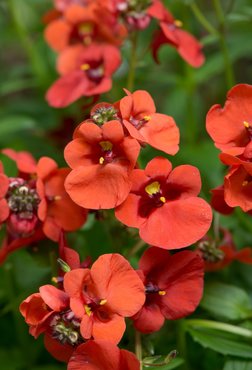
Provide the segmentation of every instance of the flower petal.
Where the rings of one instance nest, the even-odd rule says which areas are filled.
[[[83,370],[81,369],[90,370],[123,370],[120,367],[120,349],[114,344],[108,341],[96,340],[92,340],[80,345],[74,353],[68,364],[68,370]],[[125,370],[129,370],[132,368],[125,368]],[[139,370],[135,368],[131,370]]]
[[[149,304],[151,305],[146,305],[134,316],[132,318],[134,321],[134,327],[139,331],[146,334],[154,332],[160,330],[163,325],[165,320],[164,316],[161,312],[159,306],[155,304]]]
[[[155,157],[149,162],[148,163],[145,169],[145,174],[150,177],[152,178],[161,177],[167,178],[170,173],[172,169],[172,165],[170,161],[167,159],[163,157]]]
[[[104,322],[101,320],[94,320],[92,332],[92,336],[93,336],[95,340],[106,340],[113,343],[118,344],[121,339],[125,331],[126,327],[125,321],[123,317],[120,316],[115,314],[116,315],[111,315],[109,320]]]
[[[0,199],[0,224],[7,220],[8,216],[9,218],[10,211],[7,201],[4,199]]]
[[[91,274],[98,293],[99,297],[107,300],[106,307],[112,312],[117,313],[125,317],[131,316],[137,312],[142,306],[145,300],[144,287],[142,282],[135,270],[130,265],[128,261],[122,256],[118,254],[106,254],[99,257],[93,265],[91,269]]]
[[[242,154],[243,149],[249,142],[249,136],[246,127],[244,126],[244,122],[252,123],[252,109],[251,105],[252,93],[252,86],[245,84],[238,84],[228,91],[227,99],[223,108],[217,104],[212,107],[209,111],[206,118],[206,127],[209,134],[214,141],[217,148],[218,148],[225,152],[231,149],[234,150],[229,154],[237,155]]]
[[[77,100],[82,96],[86,94],[88,86],[88,82],[85,76],[81,70],[76,70],[60,78],[55,82],[53,84],[48,90],[46,95],[46,99],[49,105],[56,108],[60,108],[65,107]]]
[[[147,143],[156,149],[164,151],[165,153],[173,155],[177,153],[179,149],[179,130],[173,118],[162,114],[154,113],[156,114],[150,115],[151,119],[140,129],[140,133],[144,138]]]
[[[141,225],[140,230],[140,236],[146,243],[166,249],[176,249],[188,246],[194,243],[206,234],[211,224],[212,216],[211,207],[202,199],[194,197],[168,202],[161,207],[156,209],[149,217],[144,224]]]
[[[112,163],[110,164],[100,165],[100,164],[87,167],[82,166],[73,170],[66,179],[65,186],[66,190],[75,203],[87,209],[107,209],[116,207],[124,201],[129,193],[131,186],[131,182],[127,173],[127,168]]]
[[[62,344],[58,341],[57,340],[52,338],[49,334],[46,333],[44,339],[44,343],[45,347],[50,354],[56,359],[63,362],[68,362],[73,353],[74,349],[74,347],[68,344]]]
[[[202,296],[203,290],[204,261],[194,252],[187,251],[183,251],[170,256],[170,260],[169,267],[159,272],[158,283],[161,290],[165,286],[166,294],[161,297],[161,313],[168,319],[178,319],[186,316],[192,313],[196,308],[199,303]]]
[[[145,218],[140,215],[138,211],[139,208],[140,196],[130,193],[124,202],[115,209],[115,217],[121,222],[129,227],[133,227],[138,228],[145,222]]]
[[[63,291],[51,285],[44,285],[39,288],[39,290],[41,297],[46,304],[48,306],[53,310],[59,312],[67,308],[69,304],[69,296]]]

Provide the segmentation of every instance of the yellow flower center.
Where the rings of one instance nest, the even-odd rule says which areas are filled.
[[[84,305],[85,310],[86,314],[90,317],[92,313],[92,312],[91,308],[87,305]]]
[[[154,182],[150,184],[145,187],[145,191],[146,191],[148,195],[152,196],[157,194],[160,193],[160,183],[157,181]],[[166,198],[164,196],[160,196],[159,199],[162,203],[165,203],[166,202]]]
[[[112,150],[113,146],[113,144],[109,141],[101,141],[99,144],[104,151],[108,151]]]
[[[160,290],[159,289],[158,293],[160,296],[164,296],[166,293],[166,291]]]
[[[180,28],[180,27],[184,26],[183,25],[182,21],[179,20],[175,20],[174,23],[175,26]]]
[[[81,70],[86,71],[90,69],[90,65],[87,63],[83,64],[80,66],[80,68]]]
[[[90,23],[83,23],[79,25],[78,29],[79,33],[83,35],[90,34],[93,32],[93,28],[94,28],[92,24]]]
[[[152,195],[156,194],[160,192],[160,183],[157,181],[154,182],[150,184],[145,187],[145,192],[146,190],[147,194]]]

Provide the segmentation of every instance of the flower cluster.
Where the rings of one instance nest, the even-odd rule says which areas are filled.
[[[69,168],[59,168],[54,160],[47,157],[43,157],[36,163],[35,159],[28,152],[16,152],[11,149],[5,149],[1,151],[16,163],[17,169],[17,173],[15,177],[9,177],[5,174],[2,163],[0,169],[0,225],[6,224],[6,236],[2,244],[0,251],[0,263],[2,263],[9,254],[17,249],[42,239],[48,238],[58,243],[61,231],[74,231],[81,227],[85,221],[87,216],[87,211],[74,203],[65,191],[64,184],[65,179],[69,172]]]
[[[43,333],[47,350],[57,359],[68,363],[68,370],[92,369],[139,370],[140,364],[133,354],[117,347],[126,329],[125,318],[131,318],[135,329],[143,333],[151,333],[159,330],[166,319],[175,320],[191,314],[199,304],[203,291],[204,262],[198,251],[183,251],[171,254],[166,250],[184,248],[200,240],[209,229],[212,218],[211,208],[206,201],[198,197],[201,187],[201,181],[198,169],[190,165],[182,165],[173,169],[170,160],[160,156],[153,159],[147,164],[145,169],[140,169],[138,161],[141,150],[147,145],[174,156],[179,148],[179,130],[172,117],[158,113],[152,98],[146,91],[139,90],[132,93],[126,90],[126,96],[114,103],[99,103],[91,109],[90,117],[78,125],[74,132],[72,141],[67,144],[64,153],[66,161],[71,169],[64,169],[64,178],[61,182],[52,178],[50,184],[64,187],[74,205],[85,213],[86,209],[95,210],[115,208],[115,217],[128,227],[138,228],[141,239],[151,245],[143,254],[139,262],[139,270],[134,270],[126,259],[118,253],[102,255],[90,266],[89,259],[81,263],[77,252],[66,246],[64,235],[65,226],[58,229],[60,263],[64,273],[60,272],[59,277],[52,279],[58,286],[48,285],[40,287],[39,292],[31,295],[21,303],[20,310],[30,328],[30,333],[36,338]],[[55,168],[51,159],[42,158],[35,167],[36,190],[38,194],[38,209],[37,216],[41,222],[47,213],[48,205],[48,195],[42,183]],[[55,223],[62,219],[58,208],[58,213],[49,213],[55,216]],[[54,199],[56,194],[53,187],[49,195]],[[54,227],[44,227],[46,232]],[[66,218],[71,220],[70,210]],[[39,163],[43,160],[43,168]]]
[[[252,85],[240,84],[233,87],[228,93],[226,102],[223,108],[219,105],[215,105],[209,110],[206,120],[206,127],[209,134],[215,143],[216,147],[221,150],[220,159],[224,164],[229,166],[229,170],[225,177],[223,186],[213,190],[213,205],[220,213],[228,214],[232,212],[232,208],[236,207],[240,207],[244,212],[248,212],[252,210],[252,200],[251,196],[252,178],[252,148],[251,144],[252,132]]]
[[[218,212],[224,215],[228,215],[232,213],[235,207],[239,207],[245,212],[251,215],[252,207],[251,189],[252,183],[252,153],[251,149],[252,129],[252,86],[247,84],[238,84],[231,89],[227,95],[227,99],[223,108],[217,103],[208,111],[206,119],[206,129],[213,140],[217,148],[221,150],[219,157],[223,164],[230,166],[226,175],[225,175],[223,184],[211,190],[212,194],[211,205]],[[252,249],[247,247],[237,251],[231,235],[226,229],[220,230],[222,237],[212,238],[207,236],[200,241],[198,245],[199,254],[204,258],[206,271],[215,271],[228,265],[234,260],[249,264],[252,264]]]
[[[47,93],[46,98],[50,105],[56,107],[64,107],[84,96],[97,96],[110,90],[112,85],[112,76],[121,64],[121,55],[120,48],[125,40],[137,31],[144,30],[149,24],[152,19],[157,20],[159,28],[155,34],[151,45],[154,58],[157,62],[157,53],[161,45],[168,44],[175,48],[183,59],[195,68],[201,66],[204,61],[200,43],[191,35],[182,29],[182,22],[177,20],[173,16],[164,6],[160,0],[143,0],[139,1],[131,0],[106,0],[78,1],[74,0],[62,1],[55,0],[55,9],[46,14],[44,20],[47,24],[45,30],[45,39],[51,48],[58,53],[57,68],[60,77],[50,88]]]
[[[139,369],[139,363],[133,354],[127,351],[118,349],[117,345],[126,330],[125,317],[131,317],[137,330],[145,333],[149,333],[159,330],[164,322],[165,318],[172,320],[186,316],[195,310],[201,298],[203,289],[203,260],[194,252],[188,251],[180,252],[172,256],[168,252],[158,248],[152,247],[147,250],[142,257],[139,264],[140,269],[135,271],[124,257],[118,254],[107,254],[99,257],[90,269],[77,266],[64,274],[63,279],[63,285],[61,289],[51,285],[40,286],[39,292],[31,295],[21,303],[20,310],[30,328],[30,334],[36,338],[43,333],[45,347],[58,360],[68,362],[68,370],[75,369],[81,369],[85,361],[85,369],[91,369],[94,364],[100,369],[113,369],[118,370]],[[114,352],[110,358],[105,354]],[[71,253],[69,249],[68,255],[71,261]]]
[[[158,156],[148,163],[145,170],[136,168],[141,145],[148,144],[169,154],[174,154],[178,151],[179,131],[172,117],[157,113],[154,103],[150,95],[145,91],[137,91],[132,94],[127,91],[127,95],[115,104],[101,103],[92,109],[90,118],[79,125],[74,132],[73,140],[65,147],[65,159],[72,170],[67,177],[65,184],[66,190],[75,203],[85,208],[92,209],[104,209],[115,208],[115,214],[118,220],[130,227],[139,228],[141,238],[151,245],[169,249],[175,249],[185,247],[197,241],[204,236],[211,224],[212,214],[210,206],[203,200],[197,197],[200,191],[201,183],[199,172],[195,167],[187,165],[179,166],[172,171],[172,166],[169,160]]]

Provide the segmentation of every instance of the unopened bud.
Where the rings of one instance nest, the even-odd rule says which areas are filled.
[[[63,272],[67,272],[71,271],[71,269],[69,265],[63,260],[60,258],[58,258],[57,261],[60,266],[60,267]]]
[[[169,364],[172,360],[176,358],[178,354],[177,350],[172,350],[166,357],[164,362],[167,364]]]

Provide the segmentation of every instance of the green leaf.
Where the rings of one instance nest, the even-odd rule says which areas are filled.
[[[46,365],[42,366],[37,366],[32,368],[32,370],[64,370],[65,368],[65,366],[64,365],[60,366],[50,365]]]
[[[145,360],[150,364],[146,365],[143,366],[144,369],[149,370],[158,370],[156,369],[165,370],[169,370],[177,368],[181,366],[184,362],[185,361],[181,358],[176,357],[176,358],[172,360],[169,364],[164,365],[160,365],[160,363],[164,362],[165,358],[165,356],[153,356],[154,357],[150,357],[143,359],[143,363]],[[155,366],[151,366],[151,360],[151,359],[153,360],[152,364],[156,364]],[[157,362],[157,357],[158,357],[158,361]]]
[[[36,124],[35,120],[30,117],[22,115],[8,115],[10,116],[5,116],[0,118],[0,137],[2,142],[3,136],[4,136],[13,134],[19,131],[26,130],[30,130],[35,128]]]
[[[20,79],[11,79],[3,82],[0,87],[0,95],[6,95],[18,92],[19,91],[29,88],[37,87],[36,86],[36,84],[34,80],[32,79],[22,78],[24,79],[18,78]]]
[[[202,329],[198,330],[189,328],[188,331],[195,341],[197,342],[205,348],[208,348],[213,350],[224,355],[228,355],[240,357],[250,359],[252,359],[252,355],[251,346],[246,343],[241,342],[240,338],[236,336],[230,334],[222,333],[217,330],[209,329]]]
[[[223,369],[224,370],[252,370],[252,362],[238,361],[227,361]]]
[[[243,290],[235,286],[219,283],[211,283],[205,285],[203,300],[201,302],[201,306],[208,311],[214,316],[219,318],[223,318],[229,320],[238,320],[245,319],[252,316],[252,308],[248,294]]]
[[[7,351],[5,349],[1,349],[0,352],[0,359],[1,367],[5,370],[18,370],[22,368],[26,365],[26,362],[22,352],[21,349],[16,348],[12,348]]]
[[[0,151],[0,161],[2,162],[4,170],[4,173],[9,177],[16,177],[18,172],[16,162],[11,159],[2,153]]]

